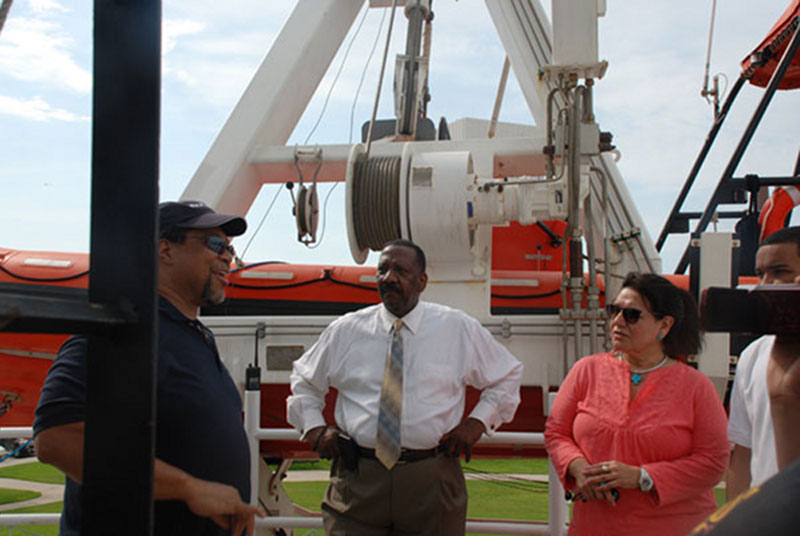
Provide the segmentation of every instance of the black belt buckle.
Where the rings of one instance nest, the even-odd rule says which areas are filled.
[[[339,434],[337,437],[337,441],[341,460],[346,469],[352,471],[356,471],[358,467],[358,462],[359,454],[358,445],[349,437],[343,434]]]

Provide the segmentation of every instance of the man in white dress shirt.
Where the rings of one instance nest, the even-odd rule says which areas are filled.
[[[733,447],[726,483],[727,500],[731,500],[751,487],[762,483],[778,472],[773,425],[770,409],[770,401],[767,390],[767,365],[775,339],[775,335],[765,335],[750,344],[742,353],[738,362],[731,396],[728,435]],[[792,283],[800,274],[800,225],[778,230],[766,237],[758,249],[756,256],[756,272],[759,277],[759,284],[781,284]]]
[[[343,535],[364,536],[398,534],[439,535],[464,535],[466,512],[466,488],[459,460],[462,451],[469,461],[472,447],[483,433],[491,434],[501,423],[511,421],[518,405],[522,366],[478,321],[458,310],[418,300],[427,283],[424,252],[406,239],[388,242],[380,255],[377,274],[378,288],[382,303],[343,316],[329,325],[315,345],[295,362],[291,380],[292,395],[287,399],[288,420],[323,458],[333,458],[330,484],[322,504],[325,529],[328,536]],[[376,458],[379,428],[385,428],[382,388],[387,382],[389,363],[398,353],[401,361],[401,408],[399,437],[402,449],[396,462],[387,463]],[[325,395],[330,387],[338,389],[334,423],[325,423],[322,413]],[[479,401],[468,417],[463,418],[466,385],[483,390]]]

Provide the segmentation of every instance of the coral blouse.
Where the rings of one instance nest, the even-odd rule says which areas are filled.
[[[545,438],[546,448],[566,489],[574,489],[575,481],[567,472],[568,464],[582,456],[591,464],[615,460],[626,464],[645,467],[655,483],[654,489],[647,493],[634,489],[620,489],[620,498],[614,506],[604,501],[575,502],[569,535],[684,535],[718,508],[711,489],[721,480],[727,466],[729,448],[726,432],[726,416],[718,395],[709,379],[697,370],[681,363],[651,371],[640,385],[637,395],[630,401],[630,366],[610,353],[587,356],[576,363],[561,386],[546,425]]]

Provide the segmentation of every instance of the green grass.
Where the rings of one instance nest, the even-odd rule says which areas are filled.
[[[21,508],[0,512],[0,516],[7,513],[60,513],[62,509],[62,501],[29,507]],[[58,526],[26,526],[14,527],[17,529],[23,529],[31,533],[43,536],[58,536]],[[0,527],[0,536],[8,536],[10,530],[5,527]],[[21,534],[21,531],[15,530],[14,535]]]
[[[546,459],[472,459],[468,464],[462,458],[462,466],[466,472],[481,472],[504,473],[531,474],[547,474],[548,470],[548,464]],[[290,469],[292,471],[317,470],[330,471],[330,460],[299,460],[293,462]],[[276,465],[272,464],[269,465],[275,470]]]
[[[465,473],[474,472],[504,473],[515,474],[548,474],[548,463],[547,459],[473,459],[467,464],[462,458],[462,466]]]
[[[44,464],[34,460],[33,462],[6,467],[0,468],[0,478],[9,478],[51,484],[64,484],[64,474],[53,466]]]
[[[41,496],[41,493],[35,491],[0,488],[0,505],[8,504],[30,500]]]
[[[468,497],[468,517],[473,518],[507,519],[516,520],[547,520],[548,512],[548,484],[533,482],[488,482],[467,480]],[[320,512],[320,505],[328,482],[284,482],[283,486],[293,502],[313,512]],[[495,469],[503,465],[482,464],[481,467]],[[297,531],[298,536],[310,533],[312,531]],[[514,472],[519,473],[527,472],[517,468]],[[490,472],[500,472],[494,469]]]
[[[331,466],[330,460],[316,459],[318,460],[297,460],[293,462],[290,468],[291,471],[299,471],[314,470],[329,471]],[[277,466],[276,464],[269,464],[272,469],[275,470]]]

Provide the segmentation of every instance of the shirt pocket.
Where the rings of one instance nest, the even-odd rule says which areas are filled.
[[[456,403],[460,400],[462,392],[460,388],[461,382],[459,372],[453,368],[439,364],[427,363],[419,369],[418,388],[417,396],[422,404],[436,404],[451,405]],[[408,385],[405,390],[409,388],[414,389],[413,385]]]

